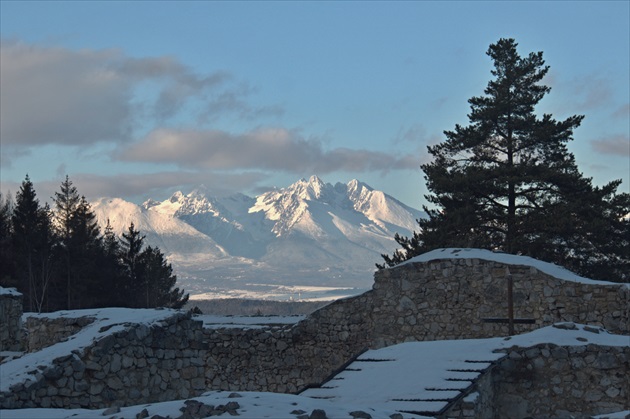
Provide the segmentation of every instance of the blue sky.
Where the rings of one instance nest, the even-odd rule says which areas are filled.
[[[486,48],[501,38],[516,38],[522,56],[541,50],[551,70],[544,82],[553,88],[536,110],[563,119],[575,114],[587,115],[569,147],[583,173],[599,185],[622,178],[621,191],[630,192],[630,1],[464,2],[331,2],[209,2],[4,1],[0,2],[1,36],[1,189],[14,195],[27,172],[44,202],[52,196],[67,173],[86,197],[118,196],[140,203],[146,198],[165,199],[175,190],[187,192],[201,183],[218,195],[240,192],[252,195],[271,186],[281,187],[315,174],[330,183],[359,179],[419,209],[424,202],[424,178],[418,166],[430,158],[425,146],[444,140],[442,132],[467,123],[468,98],[483,94],[493,69]]]

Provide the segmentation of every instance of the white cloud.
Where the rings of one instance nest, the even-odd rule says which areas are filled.
[[[393,154],[377,151],[337,148],[326,150],[322,142],[316,138],[305,138],[297,132],[281,128],[265,128],[241,134],[233,134],[217,130],[194,130],[158,129],[151,132],[139,142],[122,149],[117,155],[119,159],[129,161],[175,164],[183,168],[192,167],[204,169],[221,170],[243,169],[252,170],[273,170],[299,174],[324,174],[336,171],[352,171],[356,172],[377,171],[384,172],[418,167],[418,157],[411,155],[397,156]]]
[[[168,56],[140,58],[129,57],[119,50],[73,50],[65,48],[33,45],[15,41],[2,40],[0,62],[1,105],[0,109],[2,142],[5,147],[3,159],[8,161],[7,151],[14,156],[32,147],[47,144],[83,146],[105,141],[118,143],[128,141],[138,126],[158,126],[171,118],[184,115],[197,120],[212,120],[218,115],[231,113],[240,118],[252,119],[262,115],[281,114],[283,109],[276,105],[257,107],[249,104],[248,99],[254,90],[241,82],[234,81],[231,75],[223,70],[207,74],[196,74],[191,68]]]
[[[120,58],[120,53],[113,50],[92,51],[84,50],[76,52],[61,48],[45,48],[16,42],[2,41],[0,52],[0,74],[1,94],[0,114],[2,122],[0,132],[4,145],[20,148],[45,144],[82,144],[100,141],[120,140],[128,137],[130,128],[130,81],[107,64]]]
[[[102,197],[118,197],[140,202],[149,197],[156,199],[166,199],[169,194],[178,190],[188,192],[198,186],[203,184],[210,193],[217,196],[231,195],[237,191],[251,190],[267,180],[268,176],[260,172],[225,173],[204,171],[191,172],[179,171],[163,171],[143,174],[127,173],[112,175],[101,175],[85,173],[70,174],[70,179],[80,194],[85,196],[90,200]],[[34,188],[41,203],[51,202],[51,198],[59,189],[62,181],[66,176],[59,174],[57,179],[34,181]],[[19,189],[20,182],[4,182],[0,183],[0,190],[3,194],[10,192],[13,197]]]

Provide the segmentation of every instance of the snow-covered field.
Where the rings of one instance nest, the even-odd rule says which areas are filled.
[[[226,289],[217,289],[206,292],[191,295],[190,300],[204,300],[234,298],[245,299],[256,299],[286,301],[331,301],[342,298],[358,295],[368,290],[367,288],[342,287],[310,286],[288,285],[260,284],[247,283],[242,287]]]
[[[380,410],[367,409],[363,406],[352,404],[341,404],[331,401],[315,399],[297,395],[257,392],[209,392],[202,396],[192,399],[211,406],[226,405],[231,402],[236,402],[239,406],[237,418],[246,419],[260,419],[264,418],[279,419],[295,419],[301,414],[310,414],[315,410],[323,410],[328,418],[354,418],[350,413],[360,411],[367,413],[374,419],[388,419],[396,412]],[[84,419],[108,418],[115,417],[119,419],[135,419],[142,410],[146,409],[150,419],[154,415],[160,415],[164,417],[179,418],[182,414],[182,410],[185,406],[184,401],[172,401],[163,403],[145,404],[136,406],[121,408],[119,413],[102,414],[106,409],[93,410],[81,409],[40,409],[0,410],[0,418],[5,419]],[[423,416],[408,414],[402,414],[402,418],[423,418]],[[219,417],[232,417],[228,412]]]

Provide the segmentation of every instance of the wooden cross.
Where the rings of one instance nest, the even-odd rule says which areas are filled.
[[[481,320],[487,323],[508,323],[509,333],[510,336],[515,335],[514,324],[534,324],[536,319],[514,318],[513,291],[513,278],[510,272],[508,267],[506,267],[507,286],[508,290],[507,289],[508,314],[507,318],[486,318]]]

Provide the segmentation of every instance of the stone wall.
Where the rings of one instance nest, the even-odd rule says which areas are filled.
[[[453,403],[438,417],[443,419],[504,418],[589,418],[593,416],[623,411],[630,408],[630,382],[628,378],[630,358],[630,344],[626,347],[593,345],[559,346],[551,344],[540,344],[526,348],[513,347],[506,351],[507,356],[499,361],[469,389],[469,394]]]
[[[48,318],[44,315],[32,315],[26,318],[25,325],[26,332],[23,338],[23,349],[27,352],[34,352],[53,345],[64,340],[73,335],[83,328],[94,321],[94,317],[66,317]]]
[[[507,313],[506,268],[514,278],[515,316],[535,319],[533,325],[518,325],[517,333],[564,321],[602,326],[616,334],[629,334],[630,287],[620,284],[579,283],[557,279],[529,266],[516,266],[476,259],[450,259],[420,263],[412,263],[377,272],[373,289],[361,295],[337,301],[317,311],[296,325],[255,329],[227,328],[206,329],[188,313],[179,313],[160,326],[130,325],[127,330],[107,336],[86,349],[55,359],[51,368],[38,372],[33,382],[20,384],[0,396],[0,407],[11,408],[43,406],[94,408],[188,398],[212,389],[284,392],[294,393],[321,383],[366,349],[382,347],[408,341],[494,337],[508,334],[506,324],[484,323],[483,318],[505,317]],[[29,349],[41,348],[68,337],[80,324],[72,321],[40,325],[33,319],[28,342]],[[483,390],[478,402],[466,401],[472,408],[484,412],[498,400],[508,406],[511,394],[521,394],[527,381],[508,374],[496,379],[512,390],[488,402],[489,390]],[[600,396],[602,401],[629,394],[627,388],[615,395]],[[550,361],[531,357],[531,364]],[[531,405],[526,408],[534,412],[541,408]],[[569,394],[575,389],[565,388],[563,395]],[[463,406],[461,412],[471,411],[470,407]],[[528,371],[528,363],[519,366]],[[595,373],[587,373],[587,381]],[[543,397],[542,388],[536,397]]]
[[[514,348],[508,352],[508,356],[492,373],[494,389],[494,417],[500,418],[507,417],[539,417],[575,418],[622,411],[630,408],[630,344],[626,347],[609,347],[596,345],[576,346],[558,346],[546,344],[528,348]]]
[[[100,408],[188,398],[199,395],[209,389],[232,390],[252,390],[294,393],[310,385],[319,384],[355,354],[361,352],[347,333],[339,333],[325,324],[317,326],[312,322],[306,322],[293,326],[245,329],[237,328],[206,329],[188,313],[179,312],[156,326],[132,325],[128,329],[106,336],[87,348],[53,359],[51,367],[38,371],[31,382],[17,384],[0,395],[0,408],[53,407],[77,408],[81,407]],[[38,330],[58,330],[59,319],[54,319],[50,327],[37,326]],[[32,325],[46,322],[44,317],[32,317]],[[52,334],[46,341],[53,344]]]
[[[0,408],[61,407],[70,408],[89,407],[94,408],[126,405],[151,401],[161,401],[185,398],[194,393],[199,395],[205,387],[204,374],[204,353],[199,351],[202,344],[201,322],[190,322],[190,314],[178,313],[153,326],[137,325],[105,336],[87,347],[53,359],[49,367],[39,369],[30,379],[14,385],[6,392],[0,394]],[[42,322],[46,322],[46,317],[35,317]],[[40,330],[54,330],[49,327]],[[47,342],[53,343],[50,337]]]
[[[21,320],[23,308],[22,294],[11,288],[4,288],[0,287],[0,351],[22,351],[22,346],[21,342],[22,338],[22,327]]]
[[[398,267],[377,272],[368,311],[371,333],[370,347],[382,347],[409,340],[433,340],[492,337],[508,335],[508,324],[484,323],[485,318],[506,318],[508,314],[506,273],[508,269],[513,278],[514,313],[516,317],[534,319],[534,324],[516,324],[516,334],[564,321],[601,326],[615,334],[630,334],[630,288],[626,284],[574,282],[558,279],[529,266],[507,265],[501,263],[477,259],[445,259],[422,263],[409,263]]]

